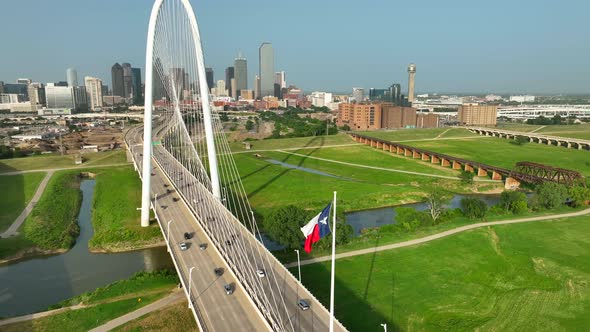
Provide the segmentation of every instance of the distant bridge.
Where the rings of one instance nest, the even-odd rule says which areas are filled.
[[[541,144],[560,146],[568,148],[572,148],[580,150],[590,150],[590,141],[588,140],[578,139],[566,137],[555,136],[539,134],[540,133],[531,133],[507,130],[501,129],[469,126],[465,128],[477,134],[509,139],[515,139],[519,136],[526,137],[531,143],[535,142]]]
[[[352,132],[348,134],[357,142],[399,155],[402,155],[434,164],[439,164],[444,167],[450,167],[456,170],[462,170],[473,173],[477,171],[477,176],[490,176],[492,180],[505,180],[505,188],[509,189],[517,187],[523,182],[535,184],[546,182],[553,182],[571,185],[579,182],[584,183],[584,178],[579,172],[528,162],[519,162],[512,170],[452,156],[424,149],[414,147],[407,145],[358,134]]]

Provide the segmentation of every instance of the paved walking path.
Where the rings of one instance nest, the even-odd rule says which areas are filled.
[[[563,218],[579,216],[590,214],[590,208],[576,212],[552,215],[507,220],[491,222],[484,222],[467,225],[428,236],[422,238],[386,245],[336,254],[336,259],[361,255],[415,245],[431,241],[459,233],[478,228],[496,225],[500,225],[548,220],[560,218]],[[331,260],[331,256],[324,256],[300,261],[300,265],[307,265]],[[296,267],[298,262],[294,262],[285,265],[287,268]]]
[[[181,300],[185,299],[184,292],[180,291],[176,291],[176,292],[132,312],[126,314],[110,321],[102,325],[90,330],[90,332],[104,332],[109,331],[126,323],[136,319],[144,315],[154,311],[159,310],[169,305]]]
[[[41,197],[44,191],[49,180],[52,176],[54,172],[53,170],[49,170],[46,175],[40,184],[31,200],[22,212],[6,231],[0,235],[0,238],[7,238],[18,234],[18,230],[31,212]]]
[[[533,130],[529,131],[529,133],[534,133],[546,127],[547,126],[541,126]]]
[[[73,306],[67,307],[36,313],[21,316],[0,320],[0,326],[18,323],[30,320],[37,319],[54,315],[67,311],[74,310],[82,309],[88,307],[80,304]]]
[[[89,168],[104,168],[108,167],[127,166],[133,165],[133,163],[115,163],[117,164],[93,165],[89,165],[83,164],[79,166],[59,168],[43,169],[23,170],[19,171],[3,172],[5,173],[0,172],[0,176],[5,176],[16,175],[25,173],[38,172],[52,172],[64,170],[82,169]]]
[[[268,152],[284,150],[298,150],[309,149],[328,148],[339,147],[354,146],[359,145],[357,146],[361,146],[364,144],[358,143],[351,143],[347,144],[330,145],[312,146],[297,147],[289,148],[267,149],[254,150],[250,150],[234,152],[230,153],[232,154],[241,154],[245,153],[264,152]]]

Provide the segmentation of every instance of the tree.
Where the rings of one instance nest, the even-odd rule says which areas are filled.
[[[506,211],[508,211],[514,214],[520,214],[524,212],[528,209],[527,198],[525,194],[521,192],[515,191],[505,191],[501,193],[500,202],[500,206]]]
[[[247,120],[246,125],[245,123],[245,128],[246,130],[251,131],[254,127],[254,122],[250,120]]]
[[[229,117],[228,117],[227,113],[223,112],[222,111],[220,115],[220,119],[222,122],[226,122],[229,121]]]
[[[351,129],[349,125],[348,124],[344,124],[341,128],[341,130],[346,131],[350,131]]]
[[[300,248],[302,239],[304,239],[300,229],[308,219],[309,213],[298,207],[293,205],[289,205],[273,210],[263,221],[264,231],[272,240],[280,244],[288,247],[294,249]]]
[[[536,202],[538,205],[547,209],[551,209],[555,208],[564,203],[568,196],[568,190],[564,185],[552,182],[546,182],[537,186],[535,189]]]
[[[525,144],[529,142],[529,139],[525,136],[521,135],[517,135],[513,142],[513,144],[518,145],[520,146]]]
[[[590,189],[580,186],[573,186],[568,189],[569,198],[572,200],[572,205],[573,207],[577,207],[583,205],[588,201],[590,201]]]
[[[430,191],[427,197],[428,210],[433,223],[433,224],[437,224],[437,221],[445,208],[445,204],[448,199],[445,198],[445,194],[443,190],[441,190],[438,186],[434,186]]]
[[[488,206],[483,200],[473,197],[464,197],[460,202],[463,212],[468,218],[473,219],[484,219],[486,215],[488,210]]]
[[[472,172],[462,171],[460,175],[461,181],[466,184],[473,184],[474,180],[474,173]]]

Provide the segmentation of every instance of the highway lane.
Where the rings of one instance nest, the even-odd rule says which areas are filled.
[[[191,216],[174,215],[175,219],[190,220],[177,227],[192,227],[197,230],[197,236],[201,235],[205,240],[205,231],[201,226],[206,216],[214,214],[215,222],[210,223],[207,219],[205,223],[210,229],[209,234],[216,238],[217,246],[229,255],[225,258],[234,262],[234,268],[242,272],[242,276],[257,298],[261,299],[263,308],[270,308],[274,305],[280,307],[280,324],[284,330],[303,331],[328,331],[329,313],[294,277],[273,255],[264,248],[234,216],[230,214],[220,202],[211,195],[205,187],[200,186],[196,178],[183,167],[172,165],[171,157],[160,145],[153,148],[157,160],[165,160],[163,167],[170,169],[172,177],[181,178],[179,189],[185,201],[190,202],[189,193],[185,191],[183,186],[193,185],[191,189],[199,191],[199,205],[191,207],[201,221]],[[156,175],[152,177],[154,193],[159,193],[158,206],[167,206],[166,210],[170,208],[171,204],[178,205],[182,202],[171,202],[171,195],[167,195],[161,179],[165,177],[158,168]],[[213,266],[209,266],[210,276],[207,280],[207,273],[196,277],[197,267],[193,271],[193,281],[201,283],[195,289],[207,291],[215,286],[225,296],[222,287],[224,281],[213,280],[216,284],[212,284]],[[223,222],[231,224],[233,234],[238,235],[240,240],[234,245],[226,245],[224,239],[228,237],[227,231],[221,226]],[[172,230],[175,220],[171,225],[172,243],[181,239],[184,232]],[[310,310],[302,311],[297,305],[298,299],[305,299],[310,305]],[[263,266],[267,276],[259,279],[255,274],[255,270]],[[131,146],[141,146],[140,134],[136,132],[134,136],[134,142]],[[334,328],[338,331],[345,330],[337,321]],[[211,316],[210,306],[201,312],[207,315]],[[188,274],[189,266],[183,266],[183,273]],[[190,258],[190,263],[199,259],[198,255]],[[203,297],[199,297],[200,307],[204,305]],[[135,155],[136,160],[142,160],[137,151]],[[191,213],[185,208],[183,213]],[[243,330],[244,326],[240,326],[237,330]],[[217,266],[224,266],[220,261]],[[162,190],[157,190],[159,184]],[[194,247],[199,247],[196,241]],[[254,310],[252,304],[247,304]],[[239,311],[237,315],[243,314]],[[161,182],[156,183],[156,179]]]
[[[256,310],[249,301],[246,294],[236,287],[236,282],[228,271],[224,263],[201,230],[196,227],[197,223],[191,213],[181,201],[174,202],[174,198],[178,196],[170,183],[165,188],[166,178],[157,166],[152,171],[155,175],[151,177],[152,183],[152,194],[158,196],[155,206],[164,233],[166,234],[168,221],[173,220],[170,224],[170,246],[181,270],[180,276],[188,279],[190,268],[194,266],[191,282],[191,296],[196,299],[194,304],[199,312],[207,331],[264,331],[268,329]],[[233,285],[236,290],[232,295],[226,295],[223,286],[228,283]],[[135,145],[134,157],[139,161],[141,145]],[[214,268],[223,267],[224,271],[223,276],[217,277],[214,272]],[[179,242],[189,242],[189,248],[185,251],[180,250]],[[185,232],[193,233],[193,238],[187,241],[183,240]],[[199,243],[206,243],[207,249],[199,250]],[[167,194],[166,189],[172,189],[173,193]]]

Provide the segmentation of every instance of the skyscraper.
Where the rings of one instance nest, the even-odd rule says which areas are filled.
[[[208,67],[205,68],[206,73],[206,77],[207,85],[209,89],[210,92],[213,87],[214,87],[214,72],[212,68]]]
[[[115,63],[112,67],[111,69],[112,79],[112,95],[117,96],[124,97],[125,95],[124,78],[123,68],[119,63]]]
[[[233,89],[233,87],[231,85],[232,80],[234,77],[234,67],[227,67],[225,70],[225,83],[226,87],[229,92],[229,96],[236,98],[238,97],[236,96],[234,96],[232,91]]]
[[[392,100],[391,101],[394,105],[401,106],[402,102],[401,95],[401,85],[396,83],[397,84],[392,84],[390,87],[390,95]]]
[[[408,65],[408,72],[409,76],[408,81],[408,102],[411,104],[414,100],[414,87],[415,81],[416,65],[412,63]]]
[[[255,87],[254,92],[254,97],[255,99],[259,99],[262,97],[261,94],[261,82],[260,77],[259,75],[255,75],[254,83]]]
[[[275,72],[275,79],[274,83],[279,85],[281,89],[284,88],[286,88],[286,76],[285,71]]]
[[[122,64],[123,72],[124,94],[124,98],[131,98],[133,95],[132,74],[132,68],[130,64],[128,63],[124,63]]]
[[[352,91],[352,95],[355,101],[358,103],[362,102],[364,99],[364,89],[362,88],[353,88]]]
[[[247,80],[248,82],[247,73],[247,59],[242,56],[241,52],[240,52],[234,62],[234,73],[235,83],[236,87],[235,88],[236,94],[232,97],[236,98],[240,95],[240,91],[248,88]],[[232,89],[233,91],[233,86]]]
[[[103,107],[102,88],[102,81],[97,78],[87,76],[84,78],[85,86],[88,96],[90,109],[94,111],[99,108]]]
[[[73,87],[78,86],[78,82],[77,73],[76,69],[72,68],[68,68],[67,71],[67,78],[68,86],[69,86]]]
[[[259,48],[259,66],[260,88],[260,96],[272,96],[274,93],[274,51],[271,43],[263,42]]]
[[[132,89],[133,103],[137,105],[137,104],[141,104],[142,96],[141,68],[131,68]]]

